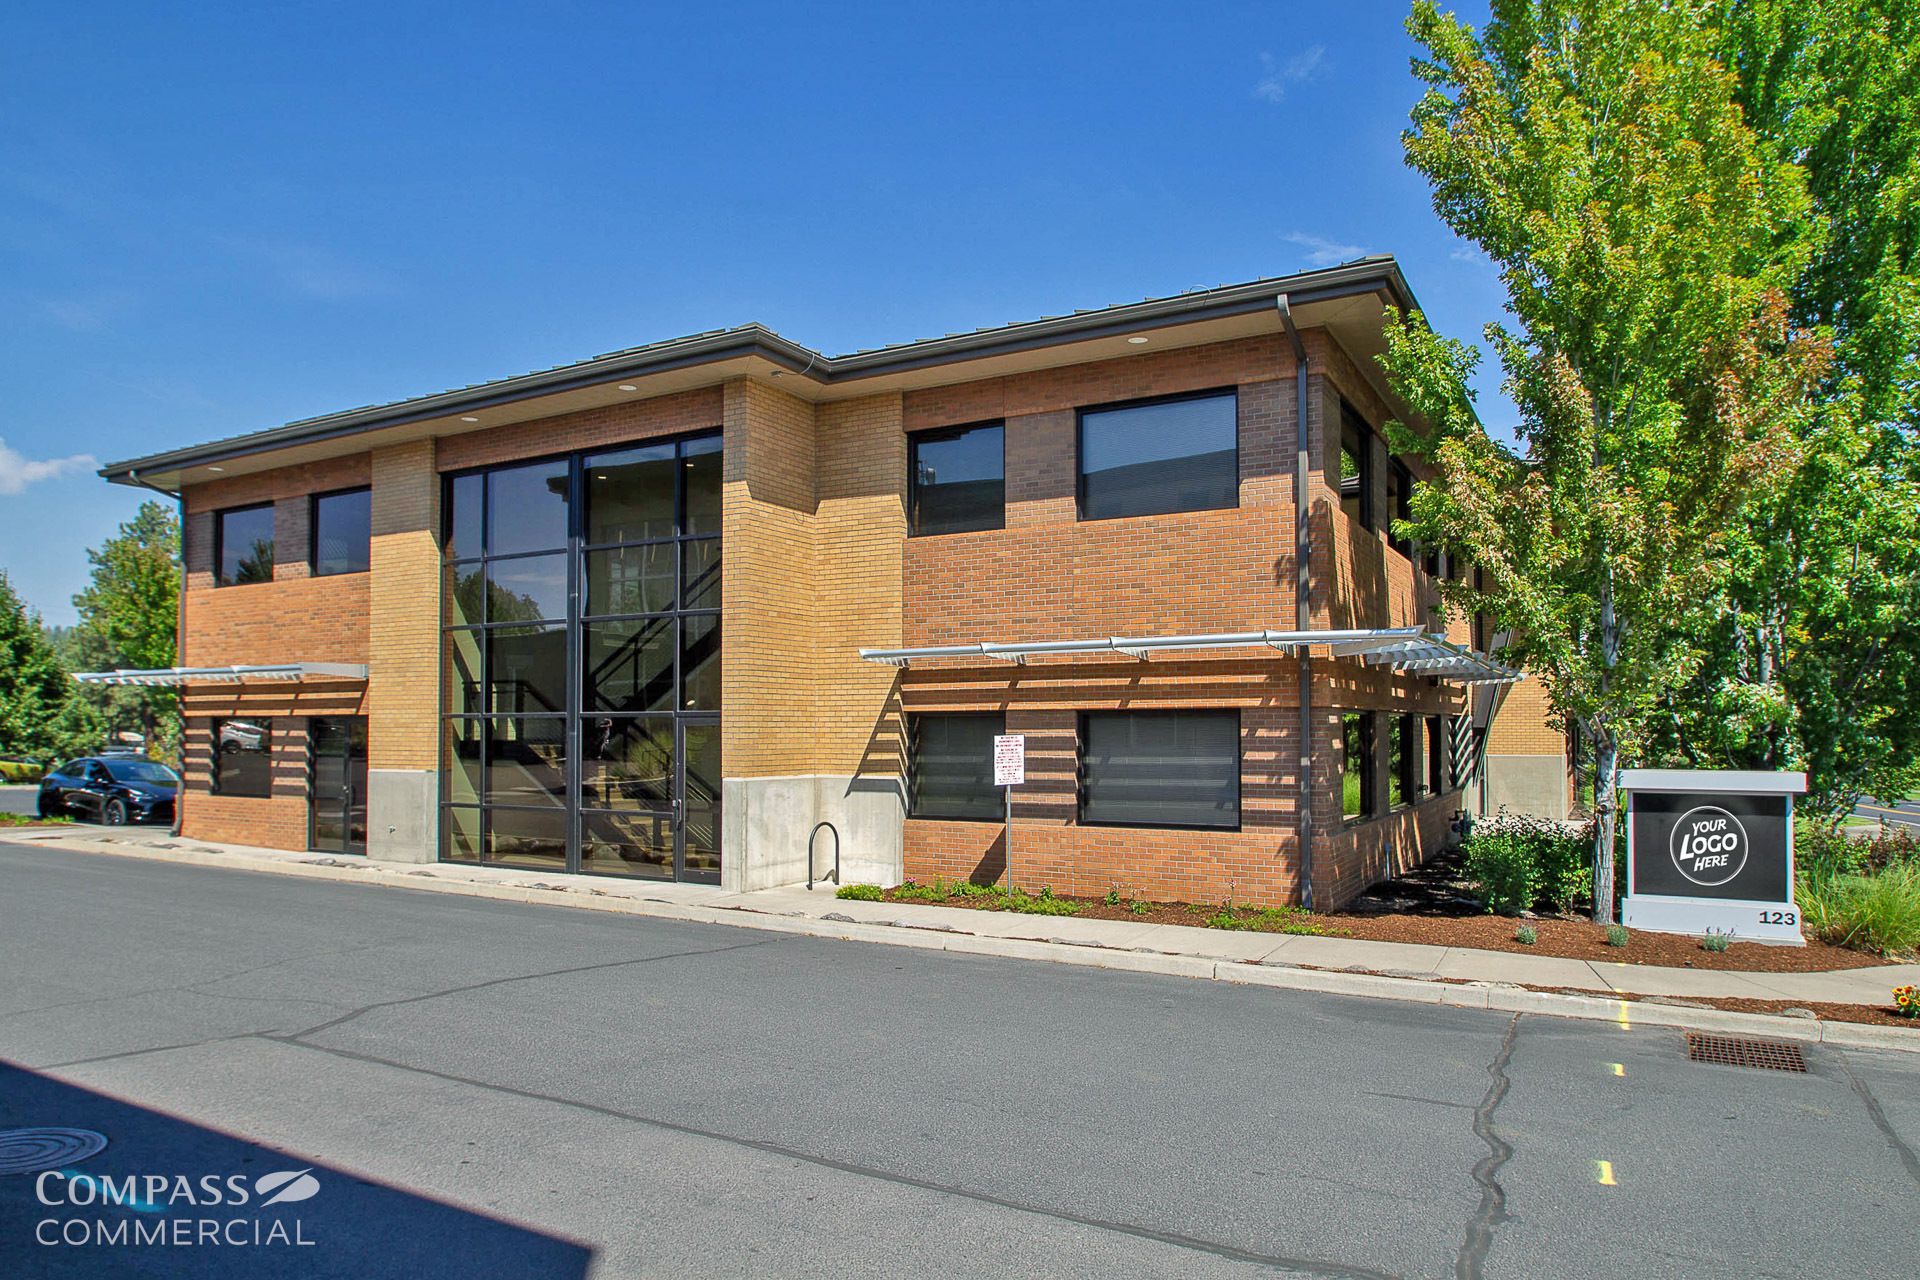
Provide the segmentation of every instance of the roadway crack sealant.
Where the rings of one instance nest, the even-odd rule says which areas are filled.
[[[1481,1189],[1480,1205],[1467,1225],[1465,1237],[1455,1263],[1455,1280],[1482,1280],[1485,1260],[1492,1241],[1493,1228],[1507,1220],[1505,1191],[1497,1179],[1497,1173],[1514,1152],[1512,1146],[1499,1137],[1493,1126],[1494,1113],[1511,1085],[1507,1072],[1522,1015],[1516,1013],[1488,1070],[1493,1080],[1473,1116],[1473,1133],[1488,1145],[1488,1154],[1475,1164],[1470,1174]]]

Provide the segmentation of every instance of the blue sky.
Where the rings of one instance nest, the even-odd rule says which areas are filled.
[[[1437,328],[1467,338],[1500,312],[1493,269],[1442,227],[1397,141],[1416,94],[1402,4],[617,5],[613,4],[33,5],[0,6],[0,568],[49,622],[71,622],[90,547],[130,516],[141,495],[98,480],[93,464],[529,370],[671,336],[756,321],[829,354],[1286,272],[1373,252],[1394,252]],[[1489,375],[1480,407],[1496,430],[1512,418]]]

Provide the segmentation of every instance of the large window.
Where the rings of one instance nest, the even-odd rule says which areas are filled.
[[[720,854],[721,557],[721,437],[711,434],[460,474],[446,480],[445,536],[448,560],[444,857],[645,876],[717,880]]]
[[[214,515],[215,533],[214,560],[217,587],[270,581],[273,576],[274,554],[274,507],[270,504],[219,511]]]
[[[1085,712],[1081,718],[1080,822],[1091,825],[1183,827],[1238,829],[1240,821],[1240,747],[1238,711],[1198,712]]]
[[[370,568],[371,497],[369,488],[317,495],[313,500],[311,515],[312,545],[311,574],[317,576],[363,572]]]
[[[212,750],[211,788],[214,793],[231,797],[265,798],[270,795],[271,774],[270,759],[271,720],[263,719],[220,719],[212,722]]]
[[[1229,392],[1080,411],[1079,420],[1079,497],[1081,518],[1087,520],[1233,507],[1238,505],[1237,394]]]
[[[912,817],[996,821],[1004,818],[1005,794],[993,781],[993,739],[1005,732],[1005,718],[999,713],[980,714],[937,714],[912,716],[909,726],[909,813]]]
[[[1343,401],[1341,405],[1341,434],[1339,482],[1342,510],[1350,518],[1369,530],[1374,528],[1372,489],[1373,465],[1372,434],[1363,419]]]
[[[1004,528],[1005,522],[1004,428],[999,423],[915,432],[909,438],[910,496],[912,532],[918,536]]]
[[[1373,712],[1347,712],[1342,715],[1342,796],[1343,818],[1356,821],[1374,814]]]

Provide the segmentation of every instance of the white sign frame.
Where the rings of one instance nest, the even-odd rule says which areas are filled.
[[[1805,773],[1732,771],[1622,770],[1618,782],[1627,797],[1624,816],[1627,826],[1627,893],[1621,901],[1623,925],[1646,931],[1701,936],[1709,932],[1730,934],[1734,939],[1798,946],[1806,944],[1800,927],[1801,913],[1794,898],[1795,884],[1794,796],[1805,792]],[[1786,895],[1784,902],[1646,894],[1634,895],[1635,876],[1634,797],[1639,793],[1778,795],[1785,797]]]

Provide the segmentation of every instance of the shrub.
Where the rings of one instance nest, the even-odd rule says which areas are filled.
[[[894,891],[894,900],[908,900],[934,902],[946,902],[950,896],[949,888],[942,882],[938,881],[930,885],[921,885],[911,881],[906,881]]]
[[[1514,916],[1545,901],[1558,911],[1569,912],[1589,890],[1592,830],[1503,811],[1493,819],[1473,824],[1462,845],[1468,875],[1489,911]]]
[[[1540,893],[1540,874],[1536,852],[1525,834],[1511,831],[1489,831],[1471,836],[1465,847],[1467,875],[1489,912],[1512,916],[1531,907]]]
[[[1118,906],[1121,900],[1121,895],[1117,886],[1111,886],[1103,899],[1107,906]]]
[[[1624,947],[1629,943],[1630,933],[1625,926],[1618,924],[1609,924],[1606,930],[1606,945],[1613,947]]]
[[[836,898],[845,900],[884,901],[884,891],[878,886],[867,884],[851,884],[843,886],[836,890]]]
[[[1535,945],[1538,938],[1537,931],[1532,925],[1522,925],[1516,931],[1514,937],[1516,941],[1529,946]]]
[[[1130,911],[1136,915],[1143,915],[1155,910],[1153,902],[1136,898],[1130,901]]]
[[[1807,928],[1827,942],[1852,949],[1883,953],[1920,948],[1920,861],[1908,860],[1896,861],[1871,874],[1836,872],[1838,860],[1799,877],[1796,896]]]
[[[1701,948],[1710,953],[1721,953],[1726,952],[1733,938],[1733,933],[1709,930],[1702,939]]]

